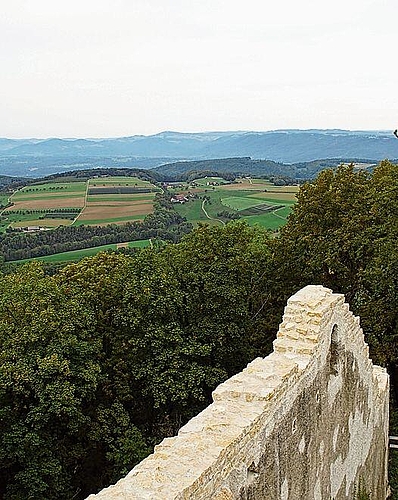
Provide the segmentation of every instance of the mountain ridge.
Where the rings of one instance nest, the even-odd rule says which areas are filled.
[[[150,135],[137,135],[114,138],[78,138],[14,139],[0,138],[0,174],[36,176],[46,175],[64,170],[80,168],[110,167],[151,168],[167,163],[182,161],[196,161],[236,157],[249,157],[255,160],[266,160],[288,164],[313,161],[326,158],[343,159],[365,158],[374,163],[386,158],[392,160],[398,157],[398,141],[391,131],[377,130],[370,131],[334,129],[281,129],[268,131],[235,131],[185,132],[165,131]]]

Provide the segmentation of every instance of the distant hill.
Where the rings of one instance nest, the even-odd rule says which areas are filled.
[[[322,158],[368,158],[376,161],[386,158],[393,159],[398,157],[398,140],[389,132],[357,132],[328,130],[300,131],[288,130],[262,133],[252,132],[224,137],[221,137],[207,146],[207,151],[215,157],[238,156],[249,156],[256,159],[268,159],[279,162],[289,163],[306,162]]]
[[[181,179],[194,178],[196,173],[205,171],[222,174],[229,173],[245,175],[262,176],[295,180],[299,180],[310,179],[316,176],[321,170],[336,167],[342,163],[352,163],[370,167],[374,163],[370,160],[366,159],[345,158],[341,159],[337,158],[316,160],[308,162],[301,162],[292,164],[288,164],[266,160],[258,160],[247,157],[240,158],[236,157],[234,158],[213,159],[207,160],[176,162],[162,165],[151,169],[149,171],[159,174],[167,180],[174,178]]]
[[[213,132],[193,133],[165,132],[148,136],[138,135],[129,137],[96,139],[70,139],[52,138],[43,140],[37,139],[14,139],[0,138],[0,174],[37,177],[70,170],[106,167],[150,168],[169,163],[175,163],[182,160],[201,160],[240,157],[249,157],[255,160],[265,160],[282,164],[292,164],[310,162],[321,158],[344,159],[365,158],[375,163],[385,158],[392,160],[398,158],[398,141],[390,131],[315,130],[284,130],[261,132]]]
[[[13,189],[25,185],[39,182],[63,179],[67,181],[74,179],[85,179],[103,176],[117,176],[136,177],[153,183],[191,180],[207,176],[221,176],[228,180],[233,180],[238,176],[255,176],[270,179],[277,184],[281,185],[304,181],[315,177],[323,169],[336,167],[342,163],[348,163],[352,162],[361,168],[370,168],[374,166],[369,160],[357,159],[333,159],[317,160],[310,162],[303,162],[295,164],[286,164],[265,160],[255,160],[248,157],[231,158],[176,162],[165,164],[155,168],[143,169],[120,167],[112,167],[82,168],[74,170],[67,170],[40,177],[15,177],[0,175],[0,192],[9,188]]]

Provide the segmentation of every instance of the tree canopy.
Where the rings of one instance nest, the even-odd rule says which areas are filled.
[[[279,270],[273,296],[283,301],[292,293],[306,284],[321,284],[344,294],[355,314],[359,315],[374,361],[389,367],[392,375],[394,387],[398,387],[395,373],[398,360],[397,339],[398,311],[398,249],[397,245],[398,227],[398,166],[383,160],[371,174],[355,169],[352,165],[340,166],[336,171],[330,170],[323,171],[316,180],[305,184],[300,190],[297,203],[280,237],[274,241],[274,267]]]
[[[258,351],[251,340],[251,334],[261,322],[261,314],[257,314],[261,290],[261,273],[269,263],[268,236],[265,231],[237,223],[221,228],[200,227],[177,245],[171,245],[160,251],[146,250],[131,256],[104,253],[67,266],[52,276],[46,276],[38,262],[23,266],[15,273],[1,277],[0,291],[0,491],[4,498],[82,498],[116,480],[150,452],[154,444],[164,437],[174,434],[181,425],[209,403],[211,391],[222,381],[245,366]]]

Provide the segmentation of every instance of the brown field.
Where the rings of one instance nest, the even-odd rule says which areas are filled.
[[[75,197],[71,198],[67,197],[63,198],[59,197],[53,200],[45,199],[32,199],[25,201],[15,201],[13,205],[6,210],[19,210],[42,209],[71,208],[82,208],[84,205],[84,196],[79,197]]]
[[[154,212],[153,203],[138,203],[133,205],[134,204],[124,204],[116,206],[110,205],[106,206],[102,205],[95,206],[91,206],[91,204],[85,208],[79,218],[80,221],[85,220],[105,220],[120,217],[125,217],[137,215],[146,215]]]
[[[140,179],[136,177],[107,177],[109,178],[91,179],[89,181],[89,185],[96,187],[106,187],[104,186],[111,187],[129,186],[148,187],[154,187],[149,181],[145,181]]]
[[[35,220],[29,220],[14,222],[10,224],[12,227],[29,227],[34,226],[49,227],[53,228],[61,225],[66,226],[71,225],[73,221],[70,219],[39,219]]]

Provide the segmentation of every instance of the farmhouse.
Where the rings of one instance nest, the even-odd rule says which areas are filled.
[[[182,204],[188,201],[188,200],[187,196],[180,194],[175,194],[177,195],[173,195],[170,201],[173,203],[180,203]]]

